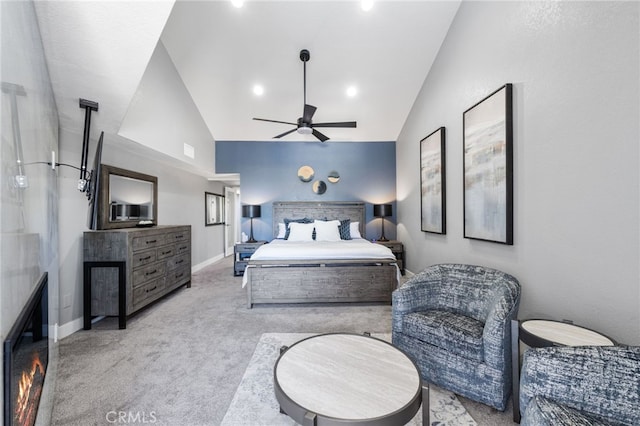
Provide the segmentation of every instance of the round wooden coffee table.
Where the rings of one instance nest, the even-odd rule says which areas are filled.
[[[423,386],[419,371],[414,362],[401,351],[385,341],[365,335],[336,333],[318,335],[300,341],[287,348],[283,347],[274,368],[274,389],[282,411],[302,425],[344,425],[349,424],[386,425],[405,425],[416,415],[422,402],[423,424],[427,426],[429,417],[428,386]]]

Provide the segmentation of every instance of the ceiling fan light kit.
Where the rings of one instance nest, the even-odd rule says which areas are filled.
[[[310,52],[306,49],[300,50],[300,58],[303,63],[303,86],[304,104],[302,117],[298,118],[296,123],[268,119],[256,118],[253,120],[285,124],[296,126],[297,127],[273,137],[276,138],[281,138],[296,131],[300,134],[312,134],[323,143],[330,138],[315,129],[317,127],[352,128],[356,128],[356,121],[325,123],[313,123],[312,118],[317,108],[315,106],[307,104],[306,99],[306,63],[310,58]]]

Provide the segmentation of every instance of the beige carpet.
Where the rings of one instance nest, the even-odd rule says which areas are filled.
[[[113,412],[150,417],[153,412],[155,425],[186,426],[220,425],[237,391],[263,333],[301,333],[354,332],[389,333],[391,325],[391,306],[382,304],[313,305],[297,306],[259,306],[252,309],[246,309],[246,292],[241,287],[241,277],[234,277],[232,257],[194,273],[191,288],[182,288],[131,318],[125,330],[118,330],[117,318],[108,318],[95,324],[91,331],[78,331],[60,342],[58,370],[53,404],[52,423],[59,426],[112,425]],[[510,412],[500,413],[488,407],[457,397],[479,425],[513,425]]]

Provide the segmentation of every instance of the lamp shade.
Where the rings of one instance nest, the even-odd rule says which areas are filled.
[[[251,218],[256,218],[261,217],[261,206],[259,205],[243,205],[242,208],[242,217]]]
[[[373,207],[373,213],[374,217],[385,217],[392,216],[392,205],[390,204],[375,204]]]

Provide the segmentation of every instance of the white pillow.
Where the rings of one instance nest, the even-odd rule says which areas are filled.
[[[289,225],[289,229],[290,231],[288,241],[313,241],[312,235],[314,228],[314,224],[310,223],[306,224],[304,223],[290,222]]]
[[[286,228],[284,223],[278,223],[278,234],[276,238],[279,239],[284,239],[286,234]]]
[[[340,220],[324,221],[315,220],[314,222],[316,233],[316,241],[341,241],[339,230]]]
[[[353,239],[362,238],[362,237],[359,230],[359,222],[351,222],[350,225],[350,230],[351,238]]]

